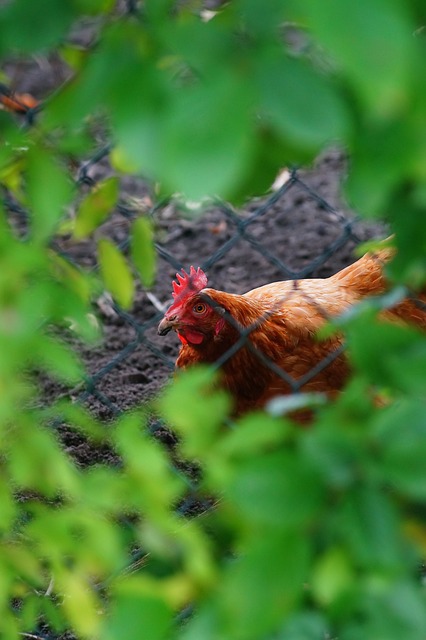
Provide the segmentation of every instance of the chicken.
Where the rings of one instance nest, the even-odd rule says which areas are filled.
[[[164,335],[174,328],[182,344],[176,365],[180,370],[198,363],[215,363],[221,367],[221,383],[234,398],[236,415],[261,407],[274,396],[300,391],[307,392],[322,392],[332,399],[343,386],[349,374],[349,364],[344,353],[343,338],[340,334],[321,341],[316,338],[316,333],[329,318],[340,314],[365,297],[382,294],[387,288],[382,266],[393,256],[393,249],[382,249],[374,254],[367,254],[357,261],[329,278],[294,280],[270,283],[238,296],[207,287],[207,278],[200,268],[177,274],[177,282],[173,282],[173,303],[166,312],[158,327],[158,334]],[[409,299],[382,313],[390,319],[403,319],[426,328],[426,312]]]
[[[32,109],[35,109],[40,104],[38,100],[34,98],[31,94],[25,93],[19,94],[12,91],[4,84],[0,83],[0,107],[17,113],[25,114]]]

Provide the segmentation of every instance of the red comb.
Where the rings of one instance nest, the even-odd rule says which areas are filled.
[[[207,283],[207,277],[200,267],[196,270],[192,265],[190,268],[189,274],[182,269],[182,273],[176,273],[177,282],[173,280],[173,298],[175,299],[184,295],[190,295],[195,293],[206,287]]]

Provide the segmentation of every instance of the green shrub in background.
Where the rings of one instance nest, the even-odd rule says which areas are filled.
[[[174,508],[187,493],[186,483],[171,469],[166,452],[145,431],[146,414],[136,410],[106,428],[75,404],[44,405],[36,383],[40,371],[71,385],[85,377],[77,357],[58,336],[71,328],[87,340],[96,337],[89,315],[91,298],[100,288],[98,279],[69,265],[50,248],[51,238],[65,226],[77,239],[91,234],[113,208],[118,192],[115,178],[100,183],[79,204],[76,217],[67,221],[64,211],[76,195],[65,159],[86,155],[94,149],[90,132],[102,123],[115,145],[112,156],[117,171],[140,173],[156,181],[162,193],[180,192],[193,199],[213,194],[236,200],[268,188],[279,166],[310,161],[327,144],[337,142],[347,147],[351,165],[346,190],[352,204],[365,216],[385,215],[396,235],[398,254],[389,270],[396,282],[413,287],[426,282],[425,8],[419,0],[298,0],[232,0],[210,22],[199,19],[199,2],[145,1],[136,13],[119,13],[108,0],[39,1],[13,0],[0,6],[0,56],[37,54],[56,48],[74,68],[75,77],[47,101],[33,128],[20,127],[7,113],[1,113],[0,180],[31,214],[24,235],[13,229],[3,211],[0,216],[0,528],[0,635],[7,639],[22,637],[44,619],[55,633],[71,627],[79,638],[217,640],[310,640],[333,636],[343,640],[423,640],[426,636],[426,601],[418,570],[426,549],[426,337],[395,325],[384,330],[367,308],[353,314],[344,325],[356,374],[340,401],[321,410],[313,430],[297,430],[286,419],[256,414],[240,419],[233,431],[221,428],[229,400],[210,391],[211,371],[192,371],[171,386],[156,408],[181,437],[181,454],[202,467],[202,491],[218,500],[215,508],[192,520],[183,519]],[[122,465],[79,470],[57,443],[54,426],[58,420],[116,448]],[[103,282],[123,307],[131,306],[134,286],[128,261],[108,239],[99,240],[98,254]],[[155,277],[151,227],[142,216],[134,222],[131,258],[147,287]],[[97,42],[85,51],[72,46],[64,39],[72,24],[87,14],[98,16]],[[396,401],[384,409],[375,409],[367,391],[373,383]],[[130,573],[126,571],[134,544],[147,553],[144,565]],[[285,46],[289,28],[301,32],[303,47]]]

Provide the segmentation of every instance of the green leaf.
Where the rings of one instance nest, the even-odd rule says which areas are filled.
[[[401,568],[407,560],[402,553],[403,548],[397,513],[389,497],[384,491],[380,492],[372,486],[363,486],[347,495],[343,505],[335,511],[337,519],[334,523],[335,530],[340,532],[342,543],[346,544],[354,564],[362,566],[370,571],[380,569],[395,570]]]
[[[164,161],[163,174],[171,189],[183,193],[189,198],[196,200],[206,196],[219,194],[224,197],[231,193],[235,183],[240,180],[252,156],[253,145],[249,135],[251,94],[249,80],[224,71],[220,74],[213,75],[204,83],[184,88],[175,94],[163,129]]]
[[[10,538],[4,540],[1,551],[0,558],[0,563],[4,566],[5,559],[10,568],[15,575],[19,575],[22,579],[34,585],[39,585],[45,582],[45,578],[43,568],[42,569],[43,562],[40,558],[35,556],[30,544],[18,544]],[[30,542],[27,538],[26,543]],[[22,518],[22,511],[20,515]]]
[[[320,416],[316,423],[315,428],[308,432],[302,443],[305,458],[308,463],[320,473],[332,490],[339,491],[346,489],[352,485],[356,479],[359,467],[363,462],[362,440],[363,434],[359,429],[359,425],[368,420],[369,413],[367,411],[371,412],[371,401],[361,412],[360,388],[353,389],[349,388],[346,395],[338,400],[335,405],[328,407]]]
[[[347,554],[342,549],[334,547],[328,550],[319,560],[316,564],[312,578],[311,585],[312,592],[316,600],[322,605],[328,606],[350,589],[353,589],[354,579],[354,573]]]
[[[280,0],[268,0],[267,11],[264,5],[256,0],[237,0],[236,4],[243,20],[244,20],[244,25],[252,34],[256,34],[257,37],[261,36],[266,37],[270,42],[271,36],[277,28],[286,18],[286,9],[285,4]]]
[[[425,386],[424,364],[426,357],[426,340],[420,332],[408,326],[402,326],[386,321],[380,321],[375,319],[373,314],[367,309],[359,317],[351,319],[347,327],[348,342],[350,357],[358,369],[363,372],[373,384],[386,387],[413,394],[423,393]]]
[[[177,499],[184,486],[179,475],[171,471],[169,461],[164,451],[156,441],[145,432],[141,431],[141,422],[143,425],[143,416],[136,413],[128,413],[118,421],[114,433],[114,442],[125,464],[128,476],[136,480],[137,499],[145,505],[149,505],[151,515],[164,512],[164,507],[168,508],[173,501]]]
[[[80,129],[82,120],[87,116],[102,112],[111,107],[113,111],[112,116],[120,119],[122,114],[139,108],[142,82],[140,76],[143,71],[140,61],[140,51],[136,53],[136,43],[140,44],[141,32],[138,24],[128,21],[115,21],[104,29],[96,48],[96,55],[89,55],[79,74],[77,74],[72,83],[68,83],[48,101],[44,115],[47,125],[51,128],[65,125]]]
[[[230,411],[231,401],[228,395],[223,391],[215,390],[213,385],[217,374],[207,367],[198,366],[179,373],[179,375],[169,387],[159,401],[160,410],[165,420],[183,436],[183,447],[187,456],[202,456],[208,454],[209,447],[215,439],[220,427]]]
[[[203,637],[203,640],[216,640],[221,637],[220,634],[221,618],[218,603],[209,601],[208,603],[203,605],[197,609],[194,614],[182,628],[181,637],[182,640],[199,640]]]
[[[78,478],[76,470],[51,433],[38,425],[33,421],[24,424],[11,442],[12,447],[9,455],[8,466],[16,484],[22,488],[40,491],[46,496],[53,497],[61,493],[74,497],[78,488]]]
[[[250,165],[246,171],[241,182],[237,184],[233,194],[234,200],[242,204],[246,202],[248,196],[263,193],[270,190],[280,168],[296,164],[304,165],[312,161],[314,150],[291,141],[288,137],[284,136],[282,129],[275,127],[273,122],[263,118],[258,121],[258,126],[254,132],[256,143],[255,153]]]
[[[54,0],[37,0],[37,2],[29,2],[25,0],[16,0],[2,5],[0,12],[0,30],[2,34],[1,51],[8,51],[19,50],[26,53],[33,53],[37,50],[47,49],[58,43],[61,38],[65,35],[72,22],[78,16],[72,2],[63,2],[59,3]]]
[[[264,525],[270,525],[279,528],[292,528],[309,522],[316,516],[323,505],[324,491],[320,477],[316,471],[312,469],[308,462],[288,451],[279,451],[271,453],[260,455],[255,458],[241,462],[235,469],[235,476],[231,479],[226,494],[228,499],[247,520]]]
[[[22,628],[31,629],[35,628],[40,615],[40,598],[38,595],[32,594],[24,600],[22,608],[20,617],[22,624]]]
[[[173,4],[173,0],[147,0],[145,9],[150,20],[157,21],[163,21],[169,16],[172,9]]]
[[[145,588],[139,588],[137,580],[125,581],[117,590],[112,612],[104,626],[102,637],[106,640],[119,640],[124,637],[128,640],[140,640],[141,636],[145,630],[150,640],[166,640],[169,636],[172,622],[170,610],[165,601],[154,595],[147,594]]]
[[[290,618],[283,627],[279,634],[276,635],[276,640],[315,640],[331,638],[329,631],[329,626],[324,618],[319,613],[313,612],[302,613],[297,613]]]
[[[115,145],[111,151],[109,157],[110,162],[112,167],[117,171],[124,174],[130,174],[137,173],[138,168],[139,164],[130,161],[122,147]]]
[[[33,351],[30,355],[33,363],[42,367],[45,371],[66,383],[79,383],[83,379],[84,371],[82,364],[77,355],[69,346],[46,336],[40,336]]]
[[[426,499],[426,471],[425,467],[426,451],[426,402],[422,400],[407,400],[377,414],[374,426],[374,433],[379,440],[383,448],[380,470],[385,482],[390,484],[393,488],[414,499],[421,500]]]
[[[67,64],[74,72],[81,70],[82,67],[87,57],[87,52],[80,47],[74,46],[67,43],[60,47],[59,52],[62,58]]]
[[[218,74],[213,69],[208,79],[175,90],[167,96],[167,109],[164,103],[165,99],[162,88],[147,96],[145,103],[137,112],[130,104],[127,108],[128,115],[117,123],[119,140],[131,159],[138,163],[142,169],[162,180],[169,191],[184,193],[186,197],[197,200],[205,196],[218,194],[224,196],[230,195],[251,161],[254,145],[250,132],[251,87],[247,80],[229,72]],[[153,88],[160,82],[154,81]]]
[[[410,75],[410,66],[413,62],[412,56],[415,45],[413,35],[415,25],[411,18],[407,5],[397,0],[359,0],[355,3],[351,0],[325,0],[320,3],[315,0],[302,0],[301,5],[305,11],[305,17],[322,43],[333,55],[357,94],[364,102],[366,108],[385,116],[397,113],[406,105]]]
[[[111,177],[100,182],[87,194],[78,207],[75,223],[74,236],[78,239],[86,237],[100,225],[112,211],[117,201],[119,193],[119,182],[117,177]]]
[[[79,403],[75,403],[69,399],[62,398],[48,407],[43,411],[43,415],[50,420],[59,418],[71,426],[73,430],[79,431],[81,433],[96,441],[104,441],[106,438],[105,428],[103,424],[97,421],[93,415]]]
[[[92,589],[87,588],[87,579],[81,570],[64,571],[57,581],[62,593],[68,594],[62,605],[71,624],[78,634],[84,637],[92,637],[98,635],[101,622],[99,595]]]
[[[232,30],[232,23],[228,20],[222,19],[219,13],[214,20],[200,21],[197,15],[186,13],[177,21],[171,21],[163,26],[163,35],[173,48],[175,56],[168,61],[171,66],[173,62],[182,73],[185,65],[199,77],[204,77],[212,71],[221,68],[226,68],[233,65],[237,51],[235,47],[235,35]]]
[[[32,211],[32,225],[33,235],[36,240],[45,242],[54,231],[60,219],[65,214],[65,207],[68,203],[73,192],[73,186],[69,177],[60,166],[52,153],[51,153],[40,145],[29,150],[28,157],[27,173],[28,195]]]
[[[346,138],[349,127],[349,119],[346,107],[335,87],[327,76],[321,76],[301,60],[276,56],[272,58],[268,57],[260,58],[257,69],[257,82],[259,89],[260,107],[264,116],[285,138],[302,148],[319,149],[326,143]]]
[[[345,187],[346,194],[351,204],[365,217],[387,214],[389,210],[389,197],[400,182],[401,177],[405,175],[411,161],[412,150],[416,143],[417,134],[411,130],[409,118],[397,118],[378,123],[360,122],[354,136],[351,159],[351,169]]]
[[[113,8],[115,3],[114,0],[73,0],[73,3],[79,12],[83,13],[85,15],[96,15],[101,13],[105,13],[109,11]]]
[[[224,631],[221,638],[243,638],[247,640],[257,640],[265,634],[274,630],[279,622],[295,609],[299,600],[302,596],[307,577],[310,548],[308,538],[299,532],[282,534],[266,529],[253,542],[228,570],[224,580],[222,605],[227,615]]]
[[[52,267],[52,273],[55,275],[59,282],[61,287],[65,286],[86,304],[89,300],[91,291],[89,276],[66,259],[53,251],[49,253],[49,257]]]
[[[41,614],[43,618],[49,621],[49,627],[59,635],[64,632],[68,625],[64,622],[64,618],[63,611],[60,610],[54,600],[46,597],[42,598],[39,598],[40,602],[40,608]]]
[[[252,455],[283,442],[287,440],[293,428],[287,423],[280,419],[260,413],[250,413],[239,420],[237,428],[231,430],[222,437],[215,446],[215,450],[221,458],[228,457],[237,459]]]
[[[156,266],[156,253],[154,243],[154,234],[151,220],[147,217],[140,217],[133,222],[131,234],[131,251],[132,259],[140,275],[142,282],[145,287],[150,288],[154,281]]]
[[[134,293],[134,285],[133,278],[126,261],[121,253],[112,242],[106,239],[101,239],[98,244],[98,251],[99,263],[102,277],[106,287],[123,308],[129,308],[132,304]]]
[[[389,268],[392,278],[399,282],[403,282],[413,289],[424,291],[426,284],[426,226],[424,222],[424,214],[426,203],[425,188],[426,178],[417,183],[416,187],[407,189],[407,185],[402,185],[398,191],[392,194],[392,201],[389,205],[389,217],[396,235],[395,240],[398,251]]]
[[[384,581],[372,581],[362,604],[362,609],[359,615],[347,619],[344,632],[338,635],[344,640],[357,640],[361,638],[368,640],[398,640],[402,638],[406,640],[422,640],[426,633],[426,619],[424,594],[422,585],[408,582],[398,581],[391,583]]]
[[[4,532],[11,528],[14,520],[17,514],[17,506],[11,494],[10,488],[6,479],[2,474],[0,477],[0,498],[2,506],[2,509],[0,513],[0,531]]]

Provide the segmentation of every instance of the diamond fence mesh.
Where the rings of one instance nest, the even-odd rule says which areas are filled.
[[[209,275],[212,287],[232,293],[242,293],[258,286],[280,280],[294,280],[293,289],[264,315],[248,326],[243,326],[225,311],[225,319],[240,334],[235,343],[211,364],[219,370],[241,349],[246,349],[257,359],[259,366],[268,369],[288,387],[288,393],[297,394],[342,355],[346,344],[341,343],[298,378],[279,366],[270,355],[257,348],[251,340],[252,333],[284,302],[291,302],[293,294],[300,293],[297,281],[305,278],[330,276],[354,260],[353,247],[373,237],[384,237],[388,232],[382,224],[365,225],[339,205],[338,187],[323,180],[325,174],[333,175],[332,181],[339,182],[345,166],[342,152],[331,151],[322,161],[321,172],[293,168],[284,172],[280,186],[275,185],[269,195],[253,200],[238,211],[224,201],[211,200],[203,206],[202,216],[178,198],[156,202],[152,186],[143,180],[129,176],[120,176],[120,200],[111,215],[90,238],[78,241],[72,236],[61,235],[52,240],[52,249],[79,268],[97,271],[96,240],[106,235],[125,255],[130,249],[131,222],[143,214],[152,219],[156,237],[157,279],[152,290],[146,290],[139,283],[132,309],[126,312],[105,292],[95,303],[96,318],[103,331],[102,343],[89,347],[67,336],[86,365],[86,376],[76,388],[68,390],[51,381],[42,383],[43,397],[47,404],[64,395],[85,406],[105,424],[132,408],[141,405],[155,396],[173,375],[179,342],[175,337],[164,340],[157,335],[157,327],[171,301],[172,283],[176,272],[199,266]],[[152,435],[170,446],[170,466],[187,486],[185,497],[176,506],[177,513],[187,518],[209,511],[214,505],[214,499],[203,492],[198,483],[199,471],[195,465],[181,460],[174,450],[174,435],[161,421],[151,415],[148,427]],[[87,193],[101,181],[114,173],[110,163],[111,143],[105,143],[88,159],[74,167],[74,178],[79,195]],[[27,235],[30,213],[4,189],[1,195],[5,206],[23,238]],[[23,103],[18,111],[24,127],[33,127],[42,104],[30,106]],[[122,573],[142,570],[148,553],[135,544],[131,552],[131,562]],[[118,458],[101,453],[88,456],[87,463],[119,464]],[[66,445],[67,426],[61,415],[49,425],[57,430]],[[138,3],[134,0],[122,0],[128,13],[136,12]],[[0,93],[16,101],[16,96],[6,87],[0,84]],[[327,321],[328,315],[313,299],[309,301]],[[179,621],[190,615],[193,608],[189,605],[178,616]],[[215,304],[209,297],[205,301]]]
[[[303,181],[297,170],[293,169],[289,174],[285,184],[256,206],[243,217],[226,203],[214,202],[215,210],[220,213],[229,230],[228,237],[213,248],[210,255],[205,255],[199,265],[206,273],[221,263],[237,244],[244,243],[248,259],[256,254],[274,268],[274,272],[283,280],[289,279],[296,280],[309,277],[316,273],[340,250],[350,244],[358,244],[363,240],[356,232],[356,222],[338,211]],[[255,224],[274,214],[274,205],[282,203],[296,187],[322,210],[330,214],[334,221],[335,236],[320,252],[315,255],[301,268],[295,268],[284,261],[282,257],[256,237],[251,231]],[[82,399],[86,399],[90,394],[94,395],[114,413],[121,411],[98,388],[103,378],[115,369],[142,345],[153,354],[158,361],[158,365],[168,370],[173,370],[175,358],[168,355],[164,348],[158,346],[158,341],[153,340],[152,329],[156,328],[166,308],[171,301],[170,297],[160,300],[154,293],[144,292],[152,308],[151,318],[142,322],[137,313],[129,313],[122,310],[115,303],[111,303],[113,312],[135,332],[135,336],[112,358],[88,378]],[[341,353],[341,349],[338,350],[320,362],[303,379],[295,380],[264,354],[256,350],[256,354],[262,364],[273,369],[276,374],[287,381],[292,391],[296,392],[312,377],[316,375]],[[236,351],[245,346],[255,352],[249,335],[265,318],[260,318],[258,322],[247,328],[237,327],[234,319],[227,313],[227,320],[239,330],[242,338],[214,364],[218,367],[222,366]],[[189,261],[183,262],[181,256],[174,254],[172,249],[158,242],[155,246],[158,257],[165,267],[170,266],[173,271],[178,271],[189,266]],[[109,151],[109,147],[105,147],[88,162],[84,164],[79,173],[79,182],[93,184],[93,180],[88,176],[87,170],[101,160]],[[135,216],[135,211],[124,204],[118,206],[119,215],[128,221]],[[152,208],[146,213],[154,218],[158,210],[165,207],[163,203]],[[129,244],[129,237],[125,237],[118,245],[121,250],[125,252]],[[263,276],[265,284],[269,281],[267,273]],[[171,280],[166,283],[171,292]],[[262,280],[262,273],[256,275]]]
[[[156,394],[171,376],[177,355],[177,340],[161,340],[157,334],[157,326],[171,301],[171,282],[176,272],[193,264],[213,275],[212,287],[217,282],[223,290],[241,293],[250,288],[276,280],[296,280],[317,275],[328,275],[349,261],[354,246],[378,232],[377,228],[366,230],[355,219],[340,211],[306,181],[302,171],[293,169],[284,176],[284,183],[267,197],[253,201],[243,210],[237,211],[223,201],[210,201],[204,216],[198,217],[186,209],[182,212],[178,201],[171,200],[154,203],[149,185],[133,178],[122,177],[122,196],[112,216],[95,232],[95,238],[77,242],[70,236],[57,237],[52,244],[53,249],[70,262],[82,268],[97,269],[95,245],[97,235],[107,235],[124,254],[129,249],[131,221],[142,213],[153,219],[157,239],[155,246],[158,259],[158,275],[156,285],[151,292],[139,287],[132,311],[125,311],[106,293],[97,302],[97,313],[104,330],[104,338],[101,345],[89,348],[76,343],[76,347],[87,366],[87,375],[79,387],[65,394],[86,405],[102,419],[116,417],[130,407],[139,405]],[[226,319],[240,331],[240,339],[213,364],[221,368],[240,348],[247,348],[258,358],[260,366],[268,367],[289,386],[289,392],[297,392],[342,353],[343,345],[317,362],[311,370],[297,380],[251,343],[250,334],[264,318],[244,329],[229,314]],[[80,192],[86,192],[112,172],[109,162],[111,144],[106,144],[77,168],[75,180]],[[180,465],[170,462],[188,485],[188,496],[178,508],[180,513],[189,515],[209,507],[210,501],[197,493],[197,480]],[[314,211],[305,219],[310,228],[310,239],[323,236],[323,242],[313,244],[311,251],[305,245],[298,261],[291,252],[297,253],[298,234],[303,228],[290,226],[299,216],[299,207],[304,211]],[[28,214],[8,193],[4,193],[5,206],[12,213],[25,234]],[[150,426],[152,433],[163,438],[167,430],[158,420],[152,419]],[[53,387],[48,394],[53,401],[64,390]],[[337,259],[337,264],[329,264],[343,249],[344,255]],[[33,123],[33,114],[24,114],[28,124]],[[55,426],[62,426],[59,418]]]
[[[133,311],[125,311],[106,294],[97,302],[99,315],[105,326],[110,326],[105,335],[106,352],[97,351],[91,360],[88,374],[77,394],[79,401],[86,402],[96,399],[97,409],[104,407],[110,415],[118,415],[135,401],[116,403],[114,394],[106,390],[120,383],[120,371],[123,365],[140,357],[141,349],[149,356],[150,366],[160,383],[170,376],[176,357],[176,347],[157,339],[156,328],[171,300],[171,283],[175,273],[194,264],[209,273],[216,271],[223,282],[222,290],[241,293],[250,288],[241,283],[241,271],[254,275],[253,287],[277,280],[295,280],[294,288],[297,292],[297,280],[336,271],[339,267],[329,267],[331,259],[344,249],[350,256],[354,246],[366,239],[365,227],[360,228],[357,220],[340,211],[309,185],[297,169],[287,172],[282,185],[267,197],[250,203],[244,211],[238,212],[225,202],[211,201],[207,208],[207,215],[199,218],[181,212],[173,201],[164,201],[153,204],[148,186],[144,182],[136,183],[137,198],[131,195],[135,182],[122,180],[123,196],[110,220],[98,231],[112,238],[123,253],[127,252],[130,242],[130,223],[142,211],[152,218],[157,231],[158,282],[152,291],[139,290]],[[285,236],[286,228],[275,224],[277,217],[292,220],[298,217],[297,202],[314,210],[312,218],[319,212],[327,215],[313,232],[325,236],[325,242],[314,245],[310,256],[305,247],[302,264],[289,257],[288,261],[279,251],[280,234]],[[270,368],[289,385],[290,391],[295,392],[339,356],[343,347],[328,355],[301,379],[296,380],[253,346],[249,335],[265,318],[244,329],[227,313],[227,320],[239,330],[240,338],[214,365],[219,368],[241,348],[245,347],[256,353],[259,363]],[[75,180],[80,190],[88,190],[111,171],[108,160],[112,145],[106,144],[78,167]],[[80,243],[61,237],[53,241],[53,247],[60,255],[78,266],[97,270],[94,243],[90,240]],[[129,373],[130,380],[138,385],[139,402],[152,396],[152,386],[143,374]],[[25,224],[28,214],[8,193],[4,193],[4,205]],[[225,271],[227,258],[237,247],[243,259],[243,264],[230,267],[229,279]],[[108,336],[119,325],[120,339],[108,345]],[[34,113],[30,108],[23,117],[32,125]],[[293,244],[297,243],[297,228],[290,231]],[[193,257],[190,252],[199,239],[198,254]],[[367,237],[378,233],[377,227],[367,230]],[[207,247],[202,237],[207,234],[211,241]],[[324,232],[324,225],[330,225],[333,233]],[[270,247],[271,232],[275,235],[274,242]],[[109,358],[109,346],[116,352]],[[343,258],[337,258],[337,264],[341,266]],[[179,243],[178,250],[174,251],[177,239]],[[290,196],[291,204],[285,208]],[[275,226],[267,227],[271,220]]]

